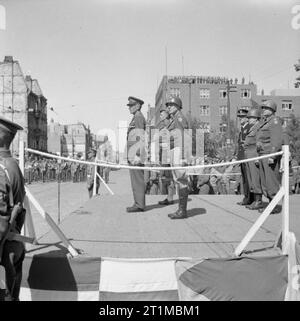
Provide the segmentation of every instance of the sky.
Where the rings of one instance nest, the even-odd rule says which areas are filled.
[[[293,29],[291,25],[293,6],[300,4],[300,0],[122,0],[0,0],[0,5],[4,6],[6,13],[6,29],[0,31],[0,61],[7,55],[11,55],[20,62],[24,75],[29,74],[38,80],[44,95],[48,100],[48,108],[52,107],[54,112],[48,110],[48,118],[63,123],[73,123],[81,121],[90,126],[94,134],[106,128],[116,129],[120,120],[127,121],[131,119],[127,106],[127,97],[131,95],[141,98],[146,102],[142,111],[146,114],[148,104],[154,107],[156,90],[164,74],[173,75],[187,75],[222,76],[250,79],[258,85],[259,92],[262,88],[268,93],[275,88],[292,88],[296,75],[293,66],[300,57],[300,30]],[[166,67],[166,47],[168,62]]]

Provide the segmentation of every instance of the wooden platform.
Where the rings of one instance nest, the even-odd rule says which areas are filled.
[[[188,257],[198,258],[205,257],[223,257],[232,256],[235,248],[260,214],[256,211],[250,211],[236,204],[242,197],[231,195],[216,196],[212,195],[190,195],[188,205],[188,218],[183,220],[170,220],[167,215],[175,211],[178,205],[176,200],[174,205],[165,207],[156,204],[163,196],[147,196],[147,210],[142,213],[126,213],[126,207],[132,204],[132,195],[107,195],[95,197],[73,212],[62,221],[60,227],[76,248],[80,250],[83,256],[102,257],[129,258]],[[278,249],[274,249],[273,245],[279,231],[281,222],[281,214],[276,214],[269,217],[264,225],[259,231],[249,245],[245,254],[250,255],[273,255],[279,253]],[[65,255],[66,251],[52,231],[41,237],[39,246],[28,246],[27,255],[34,255],[46,253],[56,255]],[[295,232],[297,239],[300,239],[300,223],[296,210],[300,205],[299,195],[291,197],[291,230]]]

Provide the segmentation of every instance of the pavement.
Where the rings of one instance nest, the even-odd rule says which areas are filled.
[[[130,186],[128,171],[112,171],[109,185],[115,194],[111,195],[102,184],[100,188],[100,195],[90,200],[88,198],[85,183],[61,183],[61,190],[62,199],[61,206],[61,222],[59,226],[75,247],[84,255],[90,256],[136,258],[165,257],[224,257],[232,255],[235,248],[249,229],[259,216],[258,211],[250,211],[236,204],[242,197],[237,195],[190,195],[188,205],[188,218],[184,220],[172,221],[166,215],[175,211],[177,206],[176,202],[173,206],[164,207],[156,204],[163,196],[156,195],[146,195],[147,208],[146,212],[128,214],[125,210],[126,206],[131,205],[133,201]],[[273,255],[277,253],[273,246],[281,227],[281,215],[270,215],[247,248],[246,254],[253,255]],[[59,239],[42,220],[37,217],[38,213],[34,212],[33,216],[39,240],[40,246],[29,246],[29,255],[48,252],[58,253],[58,249],[65,253]],[[29,186],[32,192],[51,216],[57,219],[57,183],[46,183]],[[300,239],[300,218],[298,211],[300,204],[300,195],[291,195],[290,200],[290,225],[298,240]]]

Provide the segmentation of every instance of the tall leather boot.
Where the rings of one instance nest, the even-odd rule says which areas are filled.
[[[282,210],[282,206],[283,205],[277,204],[271,212],[270,214],[279,214]],[[260,212],[258,213],[262,213],[265,209],[265,207],[264,207],[258,211]],[[269,201],[270,204],[272,200],[272,198],[268,197]]]
[[[264,207],[263,205],[262,198],[262,194],[254,194],[255,200],[251,205],[247,206],[248,209],[253,210],[258,210],[263,208]]]
[[[174,213],[172,214],[168,214],[168,217],[172,219],[182,219],[187,218],[187,206],[188,196],[189,192],[187,187],[185,188],[179,189],[179,206],[178,210]]]

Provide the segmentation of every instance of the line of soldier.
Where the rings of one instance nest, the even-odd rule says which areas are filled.
[[[53,159],[49,160],[50,159],[27,159],[25,162],[25,170],[24,174],[26,183],[30,184],[38,181],[45,182],[58,180],[58,175],[60,172],[60,180],[64,182],[67,181],[73,181],[74,183],[84,181],[86,180],[86,165],[78,164],[78,163],[62,161],[60,164],[57,160]]]
[[[238,141],[238,151],[237,153],[238,159],[246,159],[273,153],[281,151],[283,143],[288,144],[287,136],[283,132],[282,123],[280,118],[276,116],[277,105],[273,100],[268,100],[262,103],[261,108],[254,108],[249,110],[243,109],[239,109],[237,115],[240,120],[241,128]],[[258,210],[262,213],[266,206],[262,198],[263,195],[271,202],[280,188],[281,178],[280,170],[281,156],[275,156],[241,164],[241,169],[243,185],[244,199],[237,204],[244,206],[250,210]],[[278,205],[273,209],[272,214],[280,213],[282,207]]]

